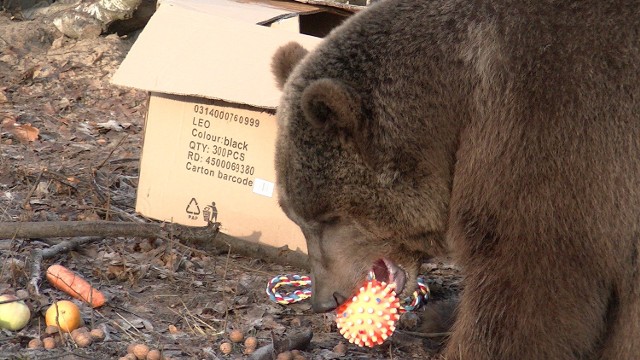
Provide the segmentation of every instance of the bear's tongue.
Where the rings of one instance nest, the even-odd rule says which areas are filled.
[[[383,258],[378,260],[373,264],[372,269],[376,279],[387,283],[395,283],[396,286],[395,291],[398,295],[403,291],[406,281],[406,273],[392,261],[386,258]]]

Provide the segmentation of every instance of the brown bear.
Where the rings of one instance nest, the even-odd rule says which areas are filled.
[[[311,54],[296,44],[284,45],[273,58],[273,70],[284,92],[277,114],[279,126],[276,157],[277,183],[282,209],[300,226],[306,238],[314,284],[312,302],[314,311],[331,311],[355,291],[370,269],[405,293],[413,291],[421,260],[449,252],[464,271],[464,288],[444,354],[446,359],[640,359],[640,287],[638,242],[640,237],[640,1],[452,0],[384,0],[350,18],[331,33]]]

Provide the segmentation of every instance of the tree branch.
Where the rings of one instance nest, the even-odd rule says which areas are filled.
[[[197,248],[218,253],[224,253],[229,251],[242,256],[261,259],[273,263],[294,266],[305,270],[309,269],[307,254],[297,251],[292,251],[287,246],[278,248],[260,243],[235,238],[219,232],[219,223],[213,223],[205,227],[191,227],[175,224],[139,223],[100,221],[88,221],[70,222],[0,222],[0,239],[69,237],[74,239],[64,241],[48,249],[34,250],[31,255],[31,279],[29,285],[29,291],[38,294],[38,285],[41,279],[41,266],[42,260],[76,248],[87,243],[100,240],[106,237],[119,237],[123,236],[147,238],[175,238],[194,244]]]
[[[52,222],[0,222],[0,239],[25,238],[79,237],[82,236],[92,236],[113,237],[124,236],[149,237],[160,236],[162,232],[162,225],[150,223],[133,223],[100,221],[56,221]]]

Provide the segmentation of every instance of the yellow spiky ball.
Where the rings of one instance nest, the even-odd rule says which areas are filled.
[[[371,347],[382,344],[395,330],[395,324],[399,317],[398,311],[400,304],[395,292],[394,285],[372,279],[359,289],[358,293],[338,308],[336,320],[339,331],[349,342],[361,346]]]

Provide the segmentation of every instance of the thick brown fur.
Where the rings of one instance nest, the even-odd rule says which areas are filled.
[[[279,130],[276,161],[280,199],[283,209],[302,229],[307,239],[314,283],[313,309],[327,312],[353,293],[374,263],[383,257],[406,273],[405,293],[412,290],[421,259],[450,251],[465,273],[464,290],[444,356],[448,359],[632,359],[640,357],[640,279],[638,275],[638,244],[640,237],[640,1],[553,1],[383,0],[345,22],[311,53],[294,59],[278,54],[274,68],[293,70],[276,73],[279,83],[286,84],[278,112]]]

